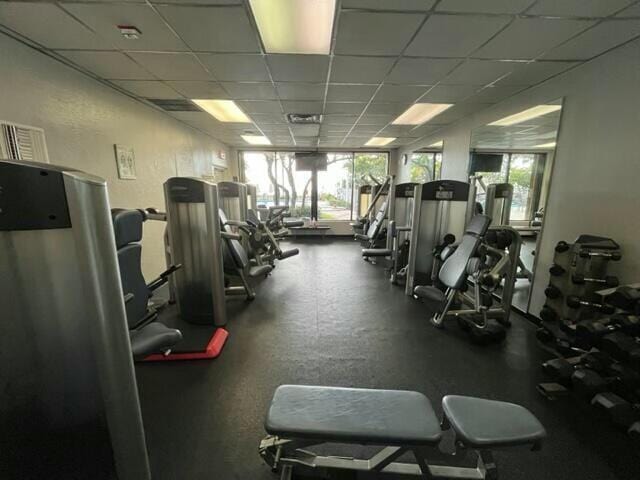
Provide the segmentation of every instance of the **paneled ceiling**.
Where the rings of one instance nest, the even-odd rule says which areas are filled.
[[[474,113],[620,45],[640,35],[640,0],[338,0],[330,55],[266,54],[248,0],[138,0],[33,2],[0,0],[0,24],[2,31],[30,43],[144,101],[200,98],[233,99],[251,119],[253,124],[223,124],[202,111],[165,113],[233,146],[246,146],[240,134],[265,134],[277,147],[361,147],[372,135],[397,137],[389,147],[409,144],[443,126]],[[415,102],[454,103],[451,108],[419,127],[390,125],[393,119]],[[287,124],[286,113],[322,113],[324,118],[320,126],[296,126]],[[138,40],[126,40],[116,25],[134,25],[143,33]]]

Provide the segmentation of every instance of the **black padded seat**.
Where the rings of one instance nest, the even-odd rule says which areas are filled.
[[[377,249],[373,248],[375,249],[362,249],[362,256],[365,257],[387,257],[392,255],[392,250],[388,249]]]
[[[136,358],[144,357],[153,353],[164,352],[168,350],[183,339],[180,330],[170,328],[159,322],[153,322],[137,330],[130,331],[130,337],[133,356]]]
[[[469,447],[476,448],[485,448],[504,447],[530,444],[536,449],[547,435],[544,427],[530,411],[519,405],[506,402],[463,396],[450,395],[443,398],[442,405],[444,413],[459,440]]]
[[[434,302],[440,303],[444,303],[446,299],[444,292],[439,289],[435,287],[431,286],[421,285],[423,286],[416,286],[414,289],[414,294],[419,298],[425,299]]]
[[[440,441],[441,433],[439,422],[429,400],[420,392],[291,385],[282,385],[276,389],[265,422],[265,429],[270,434],[285,438],[299,438],[317,440],[332,443],[350,443],[397,446],[410,445],[435,445]]]

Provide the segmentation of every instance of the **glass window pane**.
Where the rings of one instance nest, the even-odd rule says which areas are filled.
[[[243,152],[244,176],[245,182],[256,185],[257,189],[257,202],[259,206],[271,206],[276,205],[278,200],[276,194],[276,167],[273,156],[270,152]],[[270,158],[266,159],[269,154]]]
[[[513,185],[514,190],[512,202],[510,220],[527,220],[531,218],[532,183],[535,161],[535,154],[512,154],[509,171],[509,183]]]
[[[353,155],[350,153],[328,153],[328,160],[327,171],[318,171],[318,211],[319,219],[324,220],[351,220],[352,200],[353,170]]]
[[[357,211],[358,205],[358,197],[359,188],[363,185],[372,183],[369,175],[373,176],[378,182],[382,183],[387,174],[388,162],[388,153],[383,153],[366,152],[368,153],[356,153],[354,161],[354,182],[352,206],[353,210],[351,218],[353,219],[358,217],[360,212]]]
[[[311,171],[297,171],[294,153],[290,152],[278,152],[277,156],[280,169],[280,177],[279,181],[281,193],[281,205],[288,205],[292,216],[301,217],[309,217],[311,212]]]
[[[432,152],[417,152],[410,154],[409,160],[410,164],[410,181],[420,183],[428,182],[436,179],[435,173],[435,161],[436,154]]]
[[[504,153],[502,162],[500,172],[476,172],[474,176],[482,176],[482,181],[485,186],[495,183],[504,183],[508,182],[509,154]],[[478,185],[476,193],[476,202],[480,203],[484,208],[486,199],[486,192]]]

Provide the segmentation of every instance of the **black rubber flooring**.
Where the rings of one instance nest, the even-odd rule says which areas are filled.
[[[380,265],[366,264],[359,255],[359,245],[351,241],[326,239],[321,241],[301,240],[296,243],[302,254],[280,263],[271,277],[257,285],[258,297],[253,303],[234,300],[230,306],[229,339],[221,356],[213,361],[137,365],[138,380],[154,480],[256,480],[277,478],[262,461],[256,450],[263,435],[263,418],[274,389],[282,383],[292,383],[418,390],[430,397],[438,412],[441,397],[446,394],[466,394],[520,403],[533,411],[547,428],[549,437],[541,453],[518,448],[496,452],[501,479],[562,479],[599,480],[640,478],[640,449],[586,406],[568,398],[551,402],[541,397],[534,387],[543,379],[539,364],[548,356],[536,345],[534,325],[516,315],[504,345],[487,347],[470,345],[453,322],[443,332],[428,326],[429,310],[389,283]]]

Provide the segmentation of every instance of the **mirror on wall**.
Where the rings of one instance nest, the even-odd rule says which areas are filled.
[[[444,142],[440,140],[422,149],[407,154],[406,161],[409,171],[409,176],[408,181],[412,182],[423,183],[441,178],[443,152]]]
[[[552,171],[558,131],[562,110],[561,99],[508,114],[472,131],[469,167],[469,175],[475,177],[477,207],[493,217],[493,225],[508,225],[520,232],[522,243],[518,272],[512,303],[518,310],[527,313],[530,297],[532,280],[536,265],[535,254],[544,220],[544,212]],[[490,197],[496,188],[488,188],[492,184],[510,184],[510,201],[497,203]],[[486,211],[489,205],[499,205],[504,211]]]

